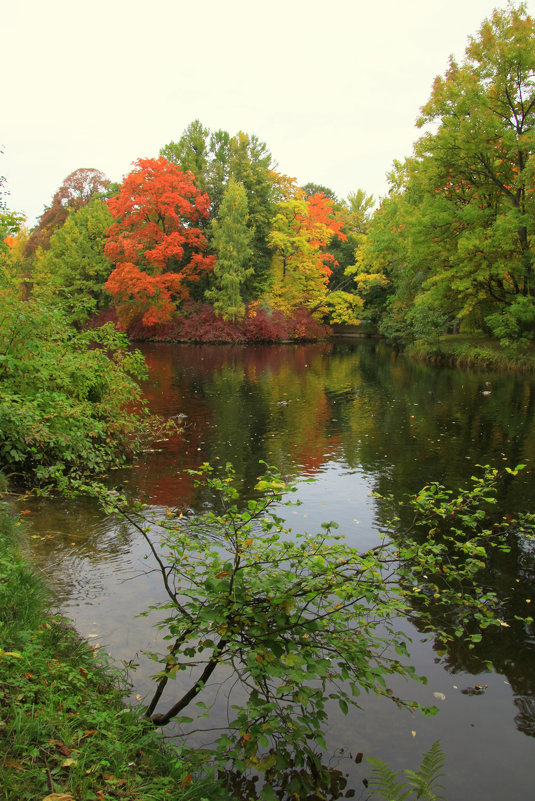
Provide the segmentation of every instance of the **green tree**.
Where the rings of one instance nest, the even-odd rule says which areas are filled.
[[[338,204],[338,199],[334,191],[328,187],[312,182],[307,182],[306,184],[300,187],[306,198],[316,194],[323,194],[327,198],[333,202],[333,204]]]
[[[343,290],[350,293],[355,291],[352,268],[355,262],[356,252],[361,246],[370,222],[370,211],[375,201],[373,196],[366,193],[363,189],[359,188],[355,192],[349,193],[348,197],[335,205],[333,210],[335,218],[343,223],[343,229],[347,237],[344,242],[334,237],[329,245],[329,249],[335,259],[329,282],[330,291]]]
[[[231,178],[226,189],[217,219],[212,222],[212,244],[217,254],[217,260],[213,272],[215,286],[207,292],[207,298],[212,301],[216,312],[226,319],[234,321],[244,316],[245,306],[241,297],[241,289],[247,277],[252,273],[253,269],[247,266],[252,254],[251,243],[254,233],[248,226],[247,194],[242,184]]]
[[[106,306],[109,302],[109,296],[103,287],[112,269],[108,260],[104,255],[104,247],[106,240],[106,232],[114,221],[106,203],[98,198],[93,198],[88,204],[70,212],[66,222],[51,236],[49,248],[45,250],[39,249],[36,257],[33,277],[36,291],[51,292],[60,298],[71,320],[77,324],[84,322],[95,310]]]
[[[276,178],[272,157],[266,145],[255,136],[240,132],[233,136],[222,130],[211,132],[197,120],[187,127],[178,142],[171,142],[160,150],[160,154],[173,163],[194,172],[196,185],[208,193],[210,200],[210,221],[217,218],[228,183],[232,179],[242,184],[246,193],[249,218],[248,227],[252,232],[250,265],[253,271],[243,286],[243,291],[247,299],[259,296],[265,287],[269,277],[270,255],[267,239],[274,213],[275,184]],[[215,252],[215,247],[210,240],[211,249]]]
[[[535,100],[535,21],[527,15],[525,4],[494,11],[490,19],[484,21],[477,37],[470,39],[464,62],[460,66],[452,59],[444,77],[436,79],[430,99],[423,109],[418,125],[439,124],[438,130],[423,137],[416,146],[416,169],[425,173],[426,202],[422,204],[422,224],[437,237],[444,256],[435,280],[438,291],[447,283],[462,299],[461,315],[479,304],[484,312],[490,305],[507,306],[520,295],[532,297],[535,292],[532,245],[534,207]]]
[[[160,149],[160,155],[167,160],[180,166],[183,171],[191,171],[195,177],[195,184],[202,193],[207,192],[212,199],[211,185],[209,171],[210,160],[213,156],[210,152],[210,130],[204,127],[199,120],[195,120],[187,126],[178,142],[172,142]]]
[[[50,206],[46,207],[27,242],[25,252],[25,256],[33,256],[39,247],[47,249],[53,233],[65,223],[70,210],[76,210],[87,204],[93,197],[104,194],[110,188],[110,181],[102,172],[93,168],[79,168],[68,175],[53,196]]]
[[[380,216],[371,224],[368,243],[359,270],[363,274],[380,273],[393,282],[397,300],[408,310],[413,299],[420,295],[450,318],[455,316],[474,326],[485,326],[485,317],[504,311],[521,297],[532,299],[535,294],[533,240],[535,213],[535,21],[527,15],[525,4],[510,4],[506,10],[496,11],[482,25],[477,36],[470,38],[463,63],[458,64],[452,57],[444,77],[436,77],[429,101],[423,107],[417,124],[428,129],[415,145],[413,157],[396,164],[390,178],[392,187]]]

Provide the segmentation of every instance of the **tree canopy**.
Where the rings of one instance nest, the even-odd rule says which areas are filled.
[[[248,226],[247,194],[243,185],[231,178],[226,189],[220,209],[219,217],[212,224],[212,241],[217,253],[217,259],[214,269],[215,286],[205,294],[212,301],[216,312],[221,314],[223,318],[235,320],[244,317],[245,307],[241,295],[241,288],[247,277],[253,272],[253,268],[247,266],[252,254],[251,242],[254,233]]]
[[[33,285],[41,291],[52,291],[60,295],[65,309],[75,323],[82,323],[96,310],[109,304],[110,297],[103,287],[112,269],[104,254],[107,230],[114,221],[105,201],[95,196],[88,204],[71,210],[63,226],[52,233],[48,250],[39,249],[35,261],[33,276]]]
[[[66,222],[70,209],[77,210],[88,203],[95,196],[104,194],[110,186],[110,180],[100,171],[93,168],[79,168],[68,175],[53,196],[50,206],[46,207],[37,225],[33,230],[26,246],[25,252],[27,256],[33,255],[39,247],[44,249],[48,248],[52,234]]]
[[[213,268],[215,258],[204,253],[207,246],[206,237],[198,223],[208,216],[209,198],[196,187],[193,175],[161,157],[157,159],[139,159],[120,187],[119,194],[109,199],[108,206],[115,221],[110,227],[104,251],[107,258],[115,266],[105,285],[115,299],[124,326],[137,314],[142,314],[144,322],[149,325],[169,320],[176,304],[189,297],[189,285]]]
[[[361,263],[361,275],[382,272],[394,289],[397,308],[407,310],[414,303],[440,309],[450,317],[478,326],[489,325],[493,318],[520,306],[525,312],[532,308],[535,291],[533,253],[535,118],[535,21],[528,16],[524,4],[495,11],[482,25],[477,36],[470,38],[462,64],[451,58],[444,76],[436,77],[429,101],[423,106],[417,124],[425,131],[414,147],[414,154],[403,163],[395,162],[390,178],[391,189],[374,221]]]
[[[221,129],[213,132],[203,126],[199,120],[195,120],[184,131],[178,142],[172,141],[160,150],[160,155],[185,169],[191,170],[195,175],[195,183],[204,192],[208,193],[210,200],[210,220],[217,219],[226,189],[231,179],[239,182],[245,189],[249,217],[248,226],[252,233],[250,264],[252,271],[251,280],[246,283],[245,290],[249,297],[256,296],[264,290],[268,279],[271,256],[267,242],[275,207],[277,175],[272,156],[267,147],[256,135],[250,135],[241,131],[233,136]],[[209,242],[212,247],[211,232],[207,231]]]

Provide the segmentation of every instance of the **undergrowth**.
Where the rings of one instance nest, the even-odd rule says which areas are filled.
[[[229,342],[293,342],[323,339],[329,335],[329,328],[316,320],[308,309],[303,307],[293,310],[290,315],[285,315],[282,311],[265,309],[257,303],[251,303],[243,320],[230,321],[217,316],[212,306],[205,303],[188,302],[184,304],[169,323],[151,326],[144,326],[140,318],[130,324],[127,332],[129,339],[139,341],[176,341],[200,343]],[[108,321],[116,323],[117,318],[113,309],[100,314],[91,325]]]
[[[154,800],[193,801],[205,797],[218,798],[215,782],[194,780],[178,751],[164,746],[153,728],[142,721],[137,711],[124,706],[124,688],[118,678],[63,619],[47,612],[48,594],[43,583],[18,551],[15,539],[18,522],[5,505],[0,504],[0,799],[7,801],[30,801],[60,798],[64,801]]]

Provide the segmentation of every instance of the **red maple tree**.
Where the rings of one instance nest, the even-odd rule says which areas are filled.
[[[180,167],[163,159],[139,159],[122,184],[118,195],[108,200],[108,206],[115,220],[108,231],[108,239],[105,246],[105,255],[115,266],[105,285],[116,301],[120,323],[124,327],[141,314],[143,323],[149,326],[169,321],[176,306],[189,297],[189,285],[214,268],[215,256],[204,255],[207,244],[206,236],[198,226],[200,219],[208,217],[210,202],[207,193],[202,193],[195,185],[193,173],[182,171]]]

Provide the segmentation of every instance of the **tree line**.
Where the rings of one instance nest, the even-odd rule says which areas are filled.
[[[373,199],[360,190],[339,202],[329,189],[312,183],[300,188],[295,180],[278,173],[266,144],[244,133],[211,132],[198,121],[192,122],[177,141],[163,147],[158,158],[139,159],[120,185],[112,184],[100,171],[80,168],[67,177],[31,232],[21,228],[18,233],[7,238],[3,259],[13,273],[23,277],[26,291],[60,300],[77,326],[84,323],[93,313],[114,304],[123,329],[137,320],[147,327],[169,323],[175,315],[185,314],[187,301],[211,305],[217,317],[235,323],[248,317],[279,312],[291,316],[298,309],[309,309],[311,319],[356,320],[357,296],[336,286],[349,283],[343,273],[353,258],[358,236],[366,226]]]
[[[438,76],[416,124],[423,130],[409,157],[392,165],[388,192],[373,212],[374,198],[361,189],[340,200],[330,188],[311,183],[299,187],[296,180],[280,173],[266,144],[245,132],[210,131],[198,119],[188,125],[178,140],[163,146],[157,158],[139,159],[121,184],[111,184],[99,170],[80,169],[66,178],[32,231],[16,230],[18,219],[3,208],[4,260],[21,273],[32,290],[61,297],[78,325],[99,309],[113,304],[124,329],[137,319],[150,329],[187,313],[188,302],[210,304],[216,316],[233,324],[256,315],[291,314],[304,307],[315,320],[328,323],[370,321],[388,338],[400,344],[445,331],[483,331],[507,344],[530,342],[535,326],[533,236],[534,203],[535,25],[522,3],[494,12],[469,41],[462,63],[451,58],[444,76]]]
[[[61,300],[77,326],[97,311],[114,304],[123,329],[137,320],[150,329],[188,313],[188,303],[210,304],[216,317],[233,323],[276,312],[289,316],[304,308],[317,322],[352,323],[368,320],[390,339],[400,344],[446,330],[483,331],[506,344],[531,340],[535,324],[533,247],[535,76],[535,24],[522,3],[494,13],[469,40],[462,63],[451,58],[445,74],[437,78],[416,124],[424,131],[405,161],[395,161],[389,176],[389,191],[374,211],[374,198],[361,189],[340,200],[330,188],[311,183],[300,187],[295,179],[280,173],[268,147],[254,135],[209,130],[197,119],[177,139],[162,147],[157,158],[139,158],[121,184],[113,184],[97,169],[79,169],[67,177],[31,232],[23,228],[20,216],[0,208],[3,269],[24,278],[25,290]]]

